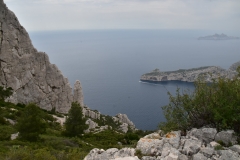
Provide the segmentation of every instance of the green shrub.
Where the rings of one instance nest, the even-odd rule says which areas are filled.
[[[14,130],[11,126],[1,125],[0,126],[0,141],[6,140],[10,140],[11,135],[14,131]]]
[[[67,136],[73,137],[75,136],[79,136],[84,133],[84,129],[85,130],[89,127],[85,124],[86,120],[83,116],[82,110],[81,106],[77,103],[72,103],[71,109],[69,111],[68,116],[65,123],[65,127],[66,129],[64,133]]]
[[[217,145],[213,148],[216,150],[223,150],[224,149],[222,145]]]
[[[141,159],[143,156],[143,155],[140,149],[137,149],[135,152],[135,156],[136,156]]]
[[[166,131],[177,130],[188,130],[194,127],[199,128],[207,125],[213,127],[215,127],[219,130],[232,129],[236,131],[234,132],[240,133],[240,115],[239,117],[240,109],[240,79],[239,75],[232,79],[221,78],[215,79],[212,83],[208,83],[198,80],[195,84],[195,89],[192,93],[186,92],[180,93],[179,89],[176,91],[176,96],[172,96],[169,92],[170,103],[166,106],[162,107],[164,114],[166,118],[166,122],[162,122],[159,126],[162,130]]]
[[[19,132],[19,137],[22,139],[29,141],[35,141],[39,140],[40,137],[39,136],[40,134],[45,133],[46,129],[46,123],[43,119],[43,113],[40,109],[39,107],[34,104],[28,104],[24,109],[22,117],[19,120],[18,125],[17,123],[17,128]]]

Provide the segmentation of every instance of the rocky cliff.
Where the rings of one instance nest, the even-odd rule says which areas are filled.
[[[142,81],[158,82],[163,81],[170,81],[175,80],[180,81],[193,82],[197,80],[198,78],[202,78],[203,80],[207,82],[211,82],[213,80],[212,79],[220,77],[227,78],[232,78],[237,74],[236,70],[239,65],[240,67],[240,61],[236,63],[235,63],[227,70],[220,68],[222,67],[212,66],[203,67],[188,69],[182,69],[174,71],[161,72],[159,69],[156,69],[149,73],[143,74],[140,79]]]
[[[59,112],[66,113],[70,109],[72,101],[76,101],[83,105],[83,100],[82,95],[81,86],[79,81],[76,82],[74,90],[75,95],[73,96],[71,87],[67,78],[66,79],[56,65],[50,63],[49,59],[46,53],[42,52],[38,52],[33,46],[28,34],[24,28],[22,27],[14,13],[9,10],[4,3],[3,0],[0,0],[0,69],[0,85],[6,87],[12,87],[14,91],[13,95],[9,100],[16,103],[22,103],[26,104],[32,102],[37,103],[42,109],[50,110],[54,108]]]
[[[34,47],[26,30],[22,27],[14,13],[9,10],[2,0],[0,0],[0,73],[0,86],[9,87],[13,88],[14,94],[7,100],[16,103],[22,103],[27,104],[33,102],[35,103],[45,110],[50,110],[54,109],[58,112],[63,113],[67,113],[71,106],[71,102],[78,102],[83,108],[83,114],[89,119],[86,123],[90,126],[88,130],[98,127],[102,127],[102,131],[112,125],[116,126],[113,122],[110,126],[108,121],[116,122],[118,127],[117,129],[123,132],[127,132],[129,128],[135,130],[135,126],[128,118],[125,114],[120,114],[114,117],[102,115],[98,111],[94,111],[84,105],[82,88],[79,79],[75,82],[73,91],[67,78],[66,79],[56,65],[50,63],[47,53],[39,52]],[[65,118],[56,117],[61,124],[65,123]],[[104,126],[99,125],[93,121],[103,122]]]

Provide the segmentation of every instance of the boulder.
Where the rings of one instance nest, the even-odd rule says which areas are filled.
[[[86,160],[139,160],[138,158],[134,156],[135,152],[135,150],[131,148],[124,148],[120,150],[119,150],[116,148],[112,148],[105,151],[102,149],[98,149],[94,148],[96,149],[91,150],[89,154],[83,159]]]
[[[142,154],[147,155],[152,155],[154,152],[156,155],[160,155],[163,147],[164,142],[163,140],[155,139],[141,138],[138,142],[136,148],[136,149],[140,150]]]
[[[190,155],[190,156],[197,153],[200,149],[202,144],[202,141],[199,140],[187,139],[184,144],[184,146],[182,152],[186,155]]]
[[[199,139],[199,140],[203,140],[203,142],[208,143],[212,142],[214,139],[217,132],[218,131],[214,128],[205,128],[199,129],[193,128],[188,134],[188,136],[193,136]]]
[[[240,153],[240,145],[234,145],[228,148],[233,151],[238,153],[239,155]]]
[[[216,142],[222,142],[226,145],[228,146],[229,145],[233,145],[237,143],[237,136],[236,136],[234,131],[232,130],[228,130],[226,131],[222,131],[216,134],[215,139]]]
[[[194,155],[193,156],[192,160],[207,160],[209,158],[205,157],[202,153],[198,153]]]
[[[219,156],[219,160],[240,160],[239,154],[236,153],[230,150],[220,150],[219,152],[220,158]]]
[[[200,153],[202,153],[205,157],[210,158],[211,158],[214,153],[214,149],[209,147],[205,147],[207,148],[201,148]]]

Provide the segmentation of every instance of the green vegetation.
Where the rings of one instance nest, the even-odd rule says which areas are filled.
[[[169,94],[170,103],[166,106],[162,107],[166,118],[166,122],[159,123],[159,128],[167,132],[173,130],[188,130],[192,128],[199,128],[204,126],[208,126],[215,127],[219,130],[232,129],[238,134],[240,134],[240,84],[240,66],[238,69],[238,75],[232,79],[226,79],[222,78],[214,79],[212,83],[207,83],[200,80],[195,83],[195,89],[192,93],[184,91],[182,94],[178,89],[175,96]]]
[[[91,149],[96,148],[101,148],[105,149],[112,148],[135,147],[139,138],[149,133],[140,130],[135,132],[130,131],[125,134],[114,131],[120,124],[116,124],[110,116],[101,115],[100,120],[94,120],[100,125],[109,125],[113,126],[107,130],[97,133],[88,133],[82,134],[86,127],[81,108],[79,104],[73,102],[72,107],[67,116],[67,120],[65,125],[61,126],[52,115],[56,115],[59,117],[64,117],[64,114],[58,113],[53,109],[52,111],[41,110],[37,105],[33,104],[23,105],[25,104],[15,104],[3,101],[4,99],[11,95],[4,92],[10,92],[2,88],[1,93],[4,98],[0,100],[0,160],[40,160],[44,159],[49,160],[81,160],[88,154]],[[15,134],[19,131],[19,135],[17,139],[11,140],[11,134]],[[9,121],[16,123],[15,125],[11,124]]]
[[[224,149],[222,145],[216,145],[214,148],[214,150],[223,150]]]
[[[19,130],[19,137],[24,140],[31,141],[36,141],[40,139],[39,135],[45,133],[46,131],[46,123],[44,120],[43,112],[39,107],[34,104],[28,104],[23,110],[22,116],[21,117],[18,122],[17,127],[18,132]]]
[[[9,87],[5,89],[4,87],[0,86],[0,100],[3,100],[8,97],[12,95],[13,92],[11,87]]]
[[[65,125],[66,129],[64,133],[66,135],[71,137],[78,136],[79,136],[84,133],[84,129],[85,130],[89,127],[85,124],[86,120],[83,116],[82,109],[80,105],[77,103],[72,103],[71,109],[69,110],[68,117],[67,117]]]

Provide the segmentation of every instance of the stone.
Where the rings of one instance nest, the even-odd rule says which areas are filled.
[[[187,139],[184,144],[184,146],[182,152],[186,155],[190,155],[190,156],[197,153],[200,149],[202,144],[202,141],[199,140]]]
[[[220,150],[219,153],[220,155],[219,160],[240,160],[240,158],[238,154],[233,152],[234,151],[228,150]]]
[[[17,138],[19,134],[19,132],[18,132],[14,134],[11,134],[11,140],[13,140]]]
[[[199,139],[199,140],[203,140],[203,142],[208,143],[209,143],[214,140],[215,136],[217,132],[218,131],[214,128],[205,128],[199,129],[193,128],[188,134],[188,136],[193,136]]]
[[[156,157],[146,156],[144,156],[140,159],[143,160],[156,160]]]
[[[83,107],[84,106],[83,97],[82,88],[81,84],[79,80],[77,80],[74,85],[74,90],[73,101],[78,103]]]
[[[150,139],[160,139],[162,137],[158,134],[160,133],[153,132],[155,133],[152,133],[143,137],[143,138]]]
[[[112,160],[139,160],[139,158],[135,156],[136,157],[130,157],[116,158]]]
[[[213,148],[220,145],[220,144],[214,141],[212,141],[211,143],[210,141],[210,146]]]
[[[165,158],[168,160],[178,160],[179,158],[180,153],[177,149],[173,148],[171,148],[170,151],[169,155]]]
[[[83,131],[86,133],[89,133],[91,129],[96,129],[94,128],[98,127],[98,124],[89,118],[85,123],[86,124],[89,126],[87,130]]]
[[[180,131],[173,131],[175,132],[171,132],[166,135],[166,139],[170,145],[171,144],[174,148],[178,149],[180,145],[180,141],[181,133]]]
[[[105,151],[103,150],[98,149],[94,148],[96,149],[92,149],[89,153],[84,159],[85,160],[139,160],[138,157],[134,157],[135,151],[133,148],[124,148],[119,150],[116,148],[112,148]]]
[[[239,155],[240,153],[240,145],[234,145],[228,148],[233,151],[238,153]]]
[[[161,153],[163,146],[164,142],[163,140],[155,139],[141,138],[138,142],[136,148],[136,149],[141,150],[141,153],[145,155],[151,155],[151,154],[156,152],[156,154],[161,154]]]
[[[192,160],[207,160],[208,158],[203,155],[204,154],[198,153],[194,155],[193,156]]]
[[[189,159],[186,155],[182,154],[179,155],[179,160],[189,160]]]
[[[128,124],[126,123],[124,123],[120,125],[118,129],[119,130],[123,132],[123,133],[127,133],[128,129]]]
[[[97,110],[93,111],[89,108],[87,107],[83,107],[82,110],[84,116],[89,117],[93,119],[100,119],[100,114],[101,116],[100,112],[96,111]]]
[[[214,152],[214,149],[209,147],[205,147],[207,148],[201,148],[200,153],[202,153],[205,157],[210,158],[211,158]]]
[[[61,124],[62,127],[66,121],[66,116],[62,117],[59,117],[55,115],[51,115],[57,120],[55,121]]]
[[[119,114],[121,113],[118,114],[114,117],[113,118],[114,121],[117,122],[129,124],[127,125],[133,130],[135,130],[136,129],[134,123],[131,121],[129,119],[126,114]]]
[[[227,145],[232,145],[237,144],[237,136],[236,136],[234,131],[232,130],[228,130],[226,131],[222,131],[216,134],[215,139],[216,142],[222,142],[226,145],[229,146]]]

